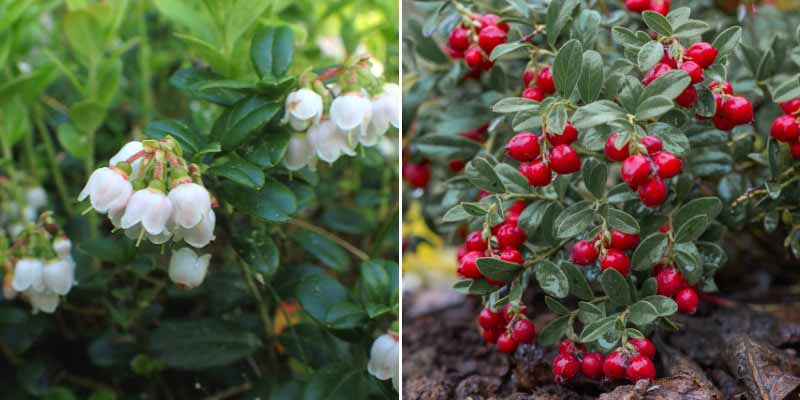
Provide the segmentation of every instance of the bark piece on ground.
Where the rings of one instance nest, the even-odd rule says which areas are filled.
[[[629,385],[619,386],[609,393],[602,394],[598,399],[601,400],[722,400],[720,393],[714,387],[703,384],[697,380],[695,376],[685,373],[681,373],[675,376],[657,379],[651,383],[645,380],[642,380],[633,385]]]
[[[726,345],[728,349],[724,355],[729,370],[736,374],[737,378],[744,382],[746,388],[750,398],[755,399],[781,400],[793,393],[797,392],[800,385],[800,379],[796,375],[800,369],[797,360],[787,356],[784,352],[762,341],[758,341],[747,335],[732,335],[726,338]]]
[[[518,389],[525,390],[532,390],[543,385],[553,384],[552,368],[551,364],[554,357],[554,352],[543,347],[537,344],[531,345],[520,345],[514,355],[514,375]]]

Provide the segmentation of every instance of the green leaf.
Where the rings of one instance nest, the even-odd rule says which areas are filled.
[[[88,150],[89,148],[87,135],[80,134],[72,123],[67,122],[58,126],[57,131],[57,137],[60,144],[69,154],[78,159],[83,160],[88,156]]]
[[[639,326],[643,326],[651,323],[658,318],[658,312],[654,305],[646,301],[641,300],[630,306],[629,311],[629,321]]]
[[[368,233],[374,228],[372,219],[367,216],[368,210],[353,207],[337,206],[333,206],[329,208],[326,208],[319,220],[324,226],[338,232],[355,235],[364,235]]]
[[[521,97],[507,97],[501,99],[492,106],[492,111],[496,113],[512,113],[525,111],[538,112],[540,103],[530,99]]]
[[[659,41],[650,41],[639,49],[637,57],[637,61],[640,71],[648,71],[662,59],[664,52],[664,47]]]
[[[553,63],[553,77],[556,89],[562,97],[567,98],[572,94],[579,79],[582,71],[583,50],[580,41],[573,39],[563,45],[559,50]]]
[[[485,258],[479,258],[477,261],[478,268],[482,275],[494,279],[506,282],[513,280],[523,268],[521,264],[506,262],[496,258],[487,257]]]
[[[564,305],[554,298],[549,296],[545,296],[545,302],[547,307],[557,315],[567,315],[571,312]]]
[[[573,127],[580,131],[602,125],[625,118],[626,114],[616,103],[608,100],[600,100],[581,107],[574,113],[571,119]]]
[[[443,222],[457,222],[464,221],[469,219],[473,216],[465,210],[463,206],[459,204],[453,207],[445,213],[442,219]]]
[[[539,335],[538,342],[544,346],[551,346],[557,344],[565,334],[569,323],[570,316],[566,315],[553,320],[543,328]]]
[[[716,35],[711,45],[718,50],[718,57],[721,57],[733,51],[738,45],[741,39],[742,34],[741,31],[741,27],[737,26],[733,26]]]
[[[494,61],[505,55],[512,53],[518,49],[532,47],[528,42],[512,41],[514,42],[500,44],[493,49],[490,55],[490,60]]]
[[[614,26],[612,29],[612,38],[614,42],[619,43],[626,47],[638,48],[650,41],[649,38],[645,40],[641,40],[634,32],[628,29],[621,26]]]
[[[596,341],[613,329],[614,329],[614,325],[617,319],[616,315],[606,317],[597,319],[587,324],[583,329],[580,335],[580,343],[588,343]]]
[[[640,229],[638,221],[631,215],[619,209],[609,208],[607,214],[608,223],[611,228],[627,233],[632,234],[639,233]]]
[[[210,174],[226,178],[248,188],[258,190],[265,184],[265,177],[264,173],[259,166],[248,161],[234,154],[233,156],[222,163],[212,166],[208,171]]]
[[[468,295],[487,295],[497,290],[497,287],[491,284],[484,279],[467,279],[456,282],[453,286],[453,289],[457,292]]]
[[[69,112],[69,116],[76,128],[83,134],[87,134],[91,132],[95,132],[102,124],[106,116],[106,110],[99,104],[92,100],[83,100],[71,106]]]
[[[598,98],[603,87],[604,77],[603,61],[601,55],[597,52],[593,50],[587,50],[583,55],[583,65],[581,75],[578,84],[578,90],[580,95],[584,102],[588,103],[594,101]]]
[[[272,132],[255,142],[253,146],[247,149],[243,154],[243,158],[257,165],[262,168],[272,168],[278,165],[283,159],[286,153],[291,135],[287,130],[280,130]]]
[[[583,171],[583,181],[587,188],[596,199],[602,199],[605,193],[608,176],[608,169],[607,164],[601,162],[594,158],[590,158],[584,162]]]
[[[149,123],[143,130],[144,134],[153,139],[162,139],[168,136],[173,137],[180,145],[183,151],[189,154],[193,154],[199,151],[202,146],[203,142],[202,138],[191,130],[187,125],[180,121],[176,120],[161,120]]]
[[[652,118],[657,118],[671,110],[674,106],[673,102],[669,98],[662,96],[654,96],[648,98],[639,104],[636,111],[636,118],[640,120],[644,120]]]
[[[684,223],[677,231],[675,238],[675,242],[680,243],[690,242],[695,240],[701,236],[708,226],[710,221],[707,215],[696,215]]]
[[[254,270],[262,275],[263,279],[269,281],[277,271],[280,264],[280,251],[272,239],[267,236],[262,236],[252,241],[248,241],[244,247],[244,259]]]
[[[641,299],[653,305],[657,312],[658,316],[663,317],[669,316],[674,314],[678,310],[677,305],[671,298],[659,295],[653,295]]]
[[[667,235],[660,233],[654,233],[643,239],[632,255],[631,261],[633,269],[637,271],[647,270],[655,264],[661,261],[667,249],[668,243]]]
[[[504,163],[500,163],[495,166],[495,171],[506,188],[509,191],[522,194],[529,192],[529,184],[527,178],[521,174],[518,170],[510,165]]]
[[[568,116],[567,113],[566,106],[563,104],[556,104],[550,108],[545,116],[547,122],[546,126],[547,132],[551,134],[560,135],[563,131],[566,126]]]
[[[304,311],[317,321],[324,322],[329,309],[335,304],[346,301],[348,294],[347,288],[330,276],[321,272],[317,272],[305,276],[295,289],[295,295]]]
[[[563,239],[573,237],[584,232],[594,221],[594,210],[590,201],[582,201],[572,205],[563,211],[558,217],[555,222],[554,228],[556,237]]]
[[[203,83],[222,78],[208,71],[196,69],[183,69],[177,71],[170,77],[169,81],[173,86],[182,91],[195,98],[226,106],[231,106],[246,96],[246,94],[239,91],[226,88],[214,87],[203,89],[197,89],[203,87]]]
[[[689,39],[701,36],[704,33],[710,29],[710,26],[706,23],[702,21],[698,20],[690,20],[675,29],[674,36],[679,39]]]
[[[601,285],[605,293],[608,297],[611,303],[618,306],[624,306],[630,304],[632,300],[630,294],[628,283],[621,273],[612,268],[604,270],[601,276]]]
[[[671,36],[673,33],[673,29],[670,23],[665,16],[655,12],[651,11],[644,11],[642,14],[642,18],[646,25],[651,29],[659,34],[663,36]]]
[[[691,10],[689,7],[681,7],[671,11],[666,15],[667,19],[673,27],[678,27],[690,20]]]
[[[252,333],[238,325],[215,319],[203,319],[199,320],[172,320],[162,321],[148,339],[150,352],[170,367],[178,369],[197,370],[228,365],[252,354],[262,347],[260,339]]]
[[[499,177],[494,170],[491,164],[484,158],[475,158],[466,165],[465,173],[470,182],[479,189],[488,191],[492,193],[502,193],[506,191],[506,189]]]
[[[800,81],[796,75],[792,79],[788,79],[784,81],[776,87],[770,89],[772,96],[774,102],[778,103],[788,101],[798,97],[800,97]]]
[[[545,22],[546,24],[547,40],[550,46],[554,47],[557,40],[562,31],[571,17],[576,7],[579,5],[580,1],[576,0],[554,0],[549,3]]]
[[[302,397],[292,394],[287,397],[281,397],[280,399],[315,400],[335,400],[366,399],[372,397],[371,393],[377,390],[374,378],[367,374],[365,369],[360,369],[352,365],[341,363],[336,364],[328,364],[324,368],[317,370],[312,373],[308,382],[304,382],[302,386],[303,392]],[[271,399],[276,397],[270,395]]]
[[[458,135],[448,134],[429,134],[421,137],[415,141],[416,147],[420,154],[430,159],[445,162],[459,159],[464,160],[471,159],[481,150],[481,145],[474,141]]]
[[[282,183],[270,177],[266,177],[264,185],[258,190],[248,189],[236,184],[231,183],[223,184],[223,190],[226,194],[225,199],[231,202],[238,211],[247,213],[270,222],[284,222],[288,220],[290,215],[297,211],[297,201],[294,195],[290,189]]]
[[[241,100],[226,110],[219,116],[214,125],[212,131],[212,136],[221,143],[223,149],[229,150],[245,142],[258,130],[262,128],[274,118],[282,107],[280,103],[276,101],[258,96],[251,96]]]
[[[688,222],[698,215],[705,215],[709,220],[713,220],[718,216],[722,209],[722,203],[717,197],[705,197],[695,199],[685,204],[676,211],[674,212],[672,222],[672,229],[677,232]]]
[[[543,261],[535,266],[535,275],[538,282],[543,291],[548,294],[557,298],[565,298],[569,293],[569,281],[565,273],[553,263],[549,261]]]
[[[110,238],[99,238],[82,241],[77,246],[78,250],[92,257],[105,262],[110,262],[118,265],[122,265],[130,262],[136,257],[136,249],[130,241],[124,240],[117,240]]]
[[[328,238],[311,231],[306,230],[302,230],[291,235],[292,239],[305,250],[316,258],[325,265],[336,271],[341,272],[347,271],[350,265],[350,258],[347,252],[335,242]]]
[[[291,29],[287,26],[265,26],[258,30],[255,34],[251,43],[250,56],[252,62],[260,78],[265,79],[281,78],[287,71],[292,60],[293,48],[293,34]]]
[[[605,310],[599,306],[589,302],[581,301],[578,305],[579,310],[578,315],[579,320],[583,323],[587,324],[600,318],[606,317]]]
[[[594,294],[582,270],[574,264],[567,262],[561,262],[560,266],[564,273],[567,277],[571,294],[583,300],[590,300],[594,298]]]
[[[370,260],[362,263],[359,269],[360,275],[360,289],[362,302],[366,304],[371,304],[391,306],[399,300],[399,270],[397,262],[382,260]],[[374,314],[370,313],[370,318],[375,318]]]
[[[645,87],[639,100],[641,104],[651,97],[660,96],[673,100],[685,90],[691,82],[691,79],[685,71],[679,70],[670,70],[656,79]]]

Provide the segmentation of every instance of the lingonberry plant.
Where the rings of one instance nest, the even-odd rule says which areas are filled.
[[[314,1],[287,2],[207,0],[21,2],[0,0],[0,251],[4,300],[0,304],[0,354],[10,372],[0,377],[7,398],[319,398],[396,399],[399,374],[399,274],[397,262],[397,169],[400,90],[397,82],[396,0],[340,1],[337,9]]]
[[[781,221],[788,226],[787,247],[800,254],[800,231],[795,214],[797,175],[787,154],[800,158],[798,135],[799,93],[796,63],[780,59],[800,38],[783,36],[764,45],[755,34],[743,37],[742,29],[727,18],[723,25],[692,18],[705,8],[672,7],[669,1],[586,2],[563,0],[544,2],[474,2],[465,0],[441,3],[430,10],[424,25],[410,21],[408,45],[416,61],[406,63],[410,86],[404,97],[405,165],[425,165],[425,180],[408,180],[423,203],[428,222],[463,246],[458,254],[456,291],[481,297],[485,305],[477,319],[485,341],[508,353],[537,337],[542,346],[562,345],[551,367],[556,383],[566,384],[581,376],[589,380],[632,381],[656,379],[657,352],[652,339],[660,333],[680,329],[673,315],[695,313],[708,292],[718,291],[714,277],[727,258],[722,246],[726,231],[752,228],[763,222],[774,231]],[[483,28],[488,9],[492,11],[492,22],[505,33],[486,54],[492,69],[462,63],[453,47],[471,45],[469,27]],[[542,326],[524,328],[530,335],[515,336],[517,325],[549,311],[556,317]],[[525,292],[544,293],[548,310],[535,310],[525,305]],[[486,131],[479,139],[464,133],[479,127]],[[776,103],[784,112],[776,117]],[[464,169],[451,168],[455,161]]]

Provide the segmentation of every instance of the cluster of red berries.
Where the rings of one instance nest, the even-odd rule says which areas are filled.
[[[495,312],[488,307],[486,307],[480,312],[478,320],[484,340],[489,343],[496,344],[499,351],[509,354],[513,353],[517,348],[520,343],[531,344],[536,338],[536,329],[534,323],[526,317],[527,308],[524,304],[520,306],[518,313],[515,313],[510,304],[506,304],[499,312]]]
[[[532,69],[527,69],[523,74],[522,80],[524,87],[521,97],[540,102],[546,97],[556,92],[556,90],[552,70],[550,66],[545,66],[537,71]]]
[[[418,162],[404,161],[402,165],[402,176],[407,183],[414,188],[426,188],[431,177],[430,160],[424,159]]]
[[[663,15],[669,13],[671,6],[670,0],[625,0],[625,5],[628,10],[632,12],[641,13],[645,11],[653,11]]]
[[[776,118],[772,125],[770,133],[771,137],[780,142],[788,143],[791,155],[793,159],[800,159],[800,140],[797,139],[800,137],[800,123],[798,122],[797,115],[800,111],[800,98],[796,98],[789,101],[781,103],[780,105],[785,114]]]
[[[694,314],[699,304],[699,298],[695,289],[691,287],[678,270],[672,266],[666,267],[661,264],[657,264],[653,271],[656,275],[657,287],[657,294],[671,298],[676,302],[679,312],[687,314]]]
[[[450,33],[446,50],[451,57],[455,59],[463,58],[469,67],[477,71],[484,71],[492,68],[493,62],[488,58],[495,47],[506,42],[509,29],[508,23],[500,22],[500,17],[494,14],[472,15],[470,22],[455,27]]]
[[[698,92],[694,85],[700,83],[704,80],[704,70],[714,63],[718,53],[718,50],[710,44],[705,42],[698,42],[693,44],[681,52],[677,59],[670,57],[668,48],[664,48],[664,53],[660,62],[647,72],[642,80],[644,86],[648,85],[662,75],[673,69],[679,69],[685,71],[689,76],[691,80],[690,84],[679,96],[675,98],[675,102],[680,105],[687,108],[692,108],[698,97]]]
[[[519,250],[528,238],[525,230],[518,226],[519,217],[526,206],[525,201],[516,201],[506,212],[504,222],[492,227],[491,232],[496,239],[496,246],[490,246],[489,239],[484,239],[484,235],[482,230],[473,231],[467,235],[464,245],[458,251],[458,273],[466,278],[476,279],[485,278],[478,268],[477,263],[478,258],[495,257],[505,262],[521,264],[525,261]],[[502,285],[506,282],[496,280],[486,276],[487,281],[495,285]]]
[[[732,86],[728,81],[720,82],[715,81],[708,86],[712,93],[716,102],[716,111],[712,119],[714,126],[720,130],[728,131],[739,125],[750,124],[753,120],[754,116],[753,107],[749,100],[741,96],[734,95]]]
[[[579,171],[581,166],[580,157],[570,145],[578,139],[578,132],[568,121],[561,135],[544,132],[541,138],[532,132],[522,132],[511,138],[505,148],[508,155],[521,163],[518,171],[527,178],[529,185],[539,187],[551,184],[553,172],[560,174],[569,174]],[[549,148],[549,152],[545,149]]]
[[[657,136],[647,135],[634,145],[633,155],[631,149],[631,143],[627,142],[621,149],[616,147],[614,142],[619,133],[613,133],[606,141],[604,151],[608,158],[615,161],[622,161],[621,170],[622,178],[632,190],[637,190],[641,202],[649,207],[656,207],[663,203],[667,196],[667,188],[664,180],[669,179],[679,174],[682,169],[682,161],[672,153],[663,150],[663,143]]]
[[[488,125],[484,125],[480,127],[472,130],[459,133],[459,137],[460,136],[479,143],[484,143],[486,139],[486,134],[488,129]],[[448,165],[452,172],[457,173],[463,170],[466,164],[463,160],[453,160],[448,163]]]
[[[629,339],[629,350],[621,349],[604,356],[598,352],[588,352],[586,346],[566,339],[560,344],[559,354],[553,361],[553,370],[554,379],[557,384],[566,384],[582,373],[587,379],[599,380],[605,377],[608,380],[620,380],[626,378],[633,382],[643,379],[653,380],[657,374],[652,360],[656,352],[655,346],[649,339]]]
[[[616,230],[612,230],[607,232],[601,232],[595,240],[579,240],[572,246],[570,256],[571,260],[574,264],[583,266],[592,265],[600,258],[600,269],[605,270],[610,268],[616,270],[626,277],[630,274],[631,263],[629,257],[625,252],[636,248],[640,240],[639,234],[630,234]]]

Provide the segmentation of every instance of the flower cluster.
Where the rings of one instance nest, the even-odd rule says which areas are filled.
[[[380,380],[386,380],[391,379],[394,388],[398,391],[399,385],[399,347],[398,336],[394,334],[384,334],[375,339],[372,345],[370,353],[370,359],[367,366],[368,372]]]
[[[480,230],[471,232],[467,237],[464,245],[458,251],[458,274],[464,277],[473,279],[484,278],[477,265],[477,259],[491,257],[510,263],[522,264],[524,259],[520,250],[527,239],[527,233],[518,224],[519,216],[526,206],[525,201],[517,201],[507,210],[504,221],[488,230]],[[503,285],[507,283],[486,277],[489,282],[495,285]]]
[[[536,329],[534,323],[526,316],[527,308],[524,304],[515,309],[509,302],[498,312],[493,310],[487,306],[480,313],[478,319],[479,324],[482,329],[482,334],[485,341],[489,343],[495,343],[499,351],[509,354],[514,352],[520,343],[527,344],[531,344],[536,338]]]
[[[0,255],[5,268],[4,285],[4,298],[13,299],[20,293],[32,306],[34,313],[38,312],[53,313],[59,305],[61,296],[65,296],[74,285],[75,263],[71,255],[72,243],[55,224],[50,213],[43,213],[37,224],[29,224],[19,233],[11,248],[2,248]]]
[[[625,5],[628,10],[632,12],[641,13],[645,11],[651,11],[656,12],[663,15],[667,15],[669,13],[671,6],[670,0],[625,0]]]
[[[518,171],[527,178],[529,185],[538,187],[547,186],[552,182],[553,173],[562,174],[571,174],[580,170],[581,163],[580,158],[576,151],[570,145],[578,139],[578,132],[568,121],[560,135],[546,132],[542,135],[526,132],[520,133],[511,138],[505,148],[508,155],[521,163]]]
[[[800,98],[796,98],[782,103],[780,105],[785,114],[777,117],[774,121],[770,131],[770,136],[779,142],[788,143],[790,152],[793,159],[800,159],[800,142],[798,139],[800,136],[800,124],[797,119],[797,115],[800,110]]]
[[[545,66],[538,70],[528,69],[523,73],[522,79],[524,87],[521,97],[540,102],[546,97],[556,92],[551,66]]]
[[[196,248],[204,247],[213,240],[216,217],[212,207],[216,202],[202,183],[202,176],[199,166],[187,163],[183,158],[180,146],[171,136],[161,140],[129,141],[109,162],[109,166],[100,168],[93,172],[78,199],[82,201],[88,198],[93,209],[108,216],[115,228],[122,229],[129,238],[140,241],[144,238],[155,244],[163,244],[171,239],[177,242],[183,241]]]
[[[306,86],[292,92],[287,96],[285,106],[286,113],[283,119],[295,132],[290,139],[284,163],[289,170],[298,170],[306,167],[315,168],[317,158],[331,164],[343,155],[356,156],[355,148],[358,144],[369,147],[375,146],[391,126],[399,129],[400,113],[400,88],[397,84],[385,83],[371,94],[367,89],[349,80],[332,89],[326,86],[322,81],[328,75],[324,74],[314,79],[308,77]],[[332,74],[350,74],[340,69],[334,69]],[[330,93],[343,92],[332,98]]]
[[[667,196],[667,187],[664,180],[677,176],[682,171],[682,161],[677,156],[663,149],[663,143],[658,137],[650,135],[644,137],[637,143],[632,144],[630,140],[626,142],[620,147],[617,133],[613,133],[606,141],[604,150],[607,157],[614,161],[621,161],[621,177],[631,189],[638,191],[639,197],[643,204],[649,207],[656,207],[662,204]]]
[[[570,257],[573,263],[582,266],[594,265],[599,258],[601,270],[614,269],[627,278],[630,273],[631,265],[630,258],[625,251],[631,251],[638,246],[640,239],[638,234],[627,233],[617,230],[612,230],[608,231],[601,231],[596,239],[591,241],[583,240],[578,241],[571,247]]]
[[[509,29],[508,23],[500,22],[500,17],[494,14],[477,14],[464,19],[461,25],[455,27],[450,33],[445,51],[454,59],[464,58],[467,65],[475,71],[480,72],[492,69],[493,63],[489,57],[495,47],[506,42]]]
[[[554,359],[552,370],[555,382],[559,384],[565,384],[571,381],[580,374],[591,380],[600,380],[604,378],[610,381],[627,379],[633,382],[644,379],[650,380],[655,379],[656,371],[652,359],[656,353],[656,348],[648,338],[629,339],[626,344],[606,356],[598,352],[589,352],[585,345],[566,339],[560,344],[558,356]]]

